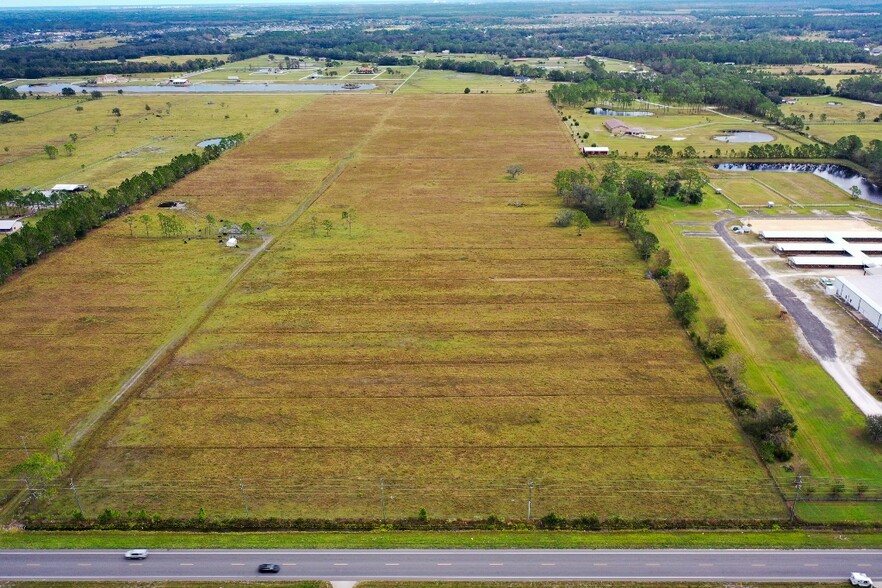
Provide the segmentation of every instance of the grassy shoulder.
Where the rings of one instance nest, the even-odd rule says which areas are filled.
[[[534,531],[462,531],[448,532],[426,531],[338,532],[253,532],[207,533],[107,531],[75,532],[0,532],[0,549],[123,549],[135,546],[154,549],[169,548],[339,549],[448,548],[480,548],[491,549],[524,548],[598,549],[617,548],[770,548],[791,549],[882,548],[882,534],[877,531],[844,532],[831,531],[788,530],[784,531],[626,531],[618,532]]]

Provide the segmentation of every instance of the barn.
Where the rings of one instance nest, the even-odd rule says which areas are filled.
[[[594,147],[582,146],[581,151],[583,156],[608,156],[610,151],[608,147]]]

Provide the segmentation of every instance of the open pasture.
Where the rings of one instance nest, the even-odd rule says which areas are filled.
[[[794,114],[805,117],[806,124],[810,127],[808,132],[824,140],[832,143],[844,136],[852,134],[859,135],[865,142],[882,137],[882,123],[874,123],[870,121],[882,114],[882,105],[874,104],[832,96],[798,97],[796,104],[788,105],[782,103],[781,108],[786,115]],[[858,121],[858,112],[864,112],[866,117],[862,123]],[[821,114],[826,115],[826,121],[821,121]]]
[[[123,179],[165,163],[177,154],[190,152],[200,140],[231,135],[242,130],[248,134],[257,133],[315,98],[311,96],[263,95],[259,96],[227,95],[208,96],[186,95],[129,95],[107,94],[97,101],[80,98],[32,98],[8,103],[8,108],[25,118],[23,122],[0,125],[0,172],[4,188],[46,188],[58,183],[84,183],[102,191],[116,185]],[[69,157],[62,146],[70,141],[72,132],[78,135],[73,154]],[[58,157],[51,161],[44,151],[45,144],[58,147]],[[119,108],[120,116],[113,115],[113,108]]]
[[[471,93],[476,94],[483,92],[496,94],[517,92],[520,84],[513,81],[512,77],[487,75],[441,70],[430,70],[420,69],[397,93],[406,94],[462,94],[466,88],[470,88]],[[537,94],[542,94],[551,87],[553,83],[543,80],[533,80],[526,85]]]
[[[153,378],[127,401],[84,450],[74,475],[88,512],[110,507],[190,517],[202,505],[208,513],[294,516],[413,516],[424,506],[433,517],[525,516],[530,482],[534,481],[533,514],[716,517],[784,516],[784,509],[689,342],[621,230],[600,224],[578,237],[575,230],[550,226],[558,204],[550,184],[555,171],[581,162],[543,96],[326,96],[250,143],[179,185],[185,193],[238,191],[228,183],[246,160],[267,170],[282,153],[292,166],[321,159],[340,161],[317,202],[271,246]],[[310,133],[306,142],[290,131],[308,124],[351,132],[345,141]],[[290,192],[282,182],[263,187],[266,206],[287,200]],[[515,181],[505,178],[504,168],[521,162],[526,172]],[[355,210],[351,236],[340,215]],[[70,496],[62,493],[53,508],[66,510]]]
[[[832,183],[812,174],[806,173],[768,172],[728,172],[710,169],[711,184],[723,189],[723,194],[740,205],[763,205],[770,201],[774,202],[778,205],[800,204],[805,205],[830,204],[847,204],[852,202],[849,194]]]
[[[752,143],[732,143],[714,140],[713,137],[723,135],[725,131],[736,130],[766,133],[773,136],[775,140],[793,146],[798,145],[794,140],[776,130],[770,129],[749,118],[726,116],[710,111],[704,111],[694,114],[665,114],[657,112],[652,116],[628,117],[617,117],[605,115],[595,115],[583,108],[563,108],[562,113],[572,118],[565,123],[572,133],[582,135],[588,131],[589,137],[580,139],[584,145],[607,146],[625,156],[631,156],[636,152],[643,158],[657,145],[669,145],[675,153],[690,145],[703,157],[716,154],[718,150],[724,156],[748,150]],[[613,136],[602,124],[612,118],[618,118],[629,126],[643,128],[646,134],[658,138],[645,138],[634,136]],[[648,105],[638,102],[623,110],[651,111]]]

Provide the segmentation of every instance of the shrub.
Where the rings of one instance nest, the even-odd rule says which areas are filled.
[[[425,508],[421,508],[418,514],[417,520],[421,522],[428,522],[428,516],[427,511]]]
[[[574,211],[570,209],[560,209],[556,214],[554,220],[554,225],[558,227],[569,227],[572,223],[574,216]]]
[[[698,309],[697,301],[691,293],[687,292],[682,292],[674,298],[673,308],[674,316],[679,320],[684,327],[687,327],[691,324]]]
[[[718,333],[713,333],[703,342],[703,349],[706,356],[710,359],[719,359],[725,356],[730,346],[729,340],[723,335]]]
[[[558,529],[565,521],[552,512],[542,517],[540,521],[542,528],[547,529]]]
[[[867,432],[871,441],[875,443],[882,443],[882,415],[871,415],[866,418],[867,424]]]

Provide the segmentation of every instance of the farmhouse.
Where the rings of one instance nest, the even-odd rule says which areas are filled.
[[[610,151],[608,147],[592,147],[582,146],[581,151],[583,156],[604,156],[609,155],[609,151]]]
[[[644,133],[644,129],[637,127],[631,127],[620,120],[614,118],[604,121],[603,125],[609,132],[616,136],[633,135],[641,135]]]
[[[4,235],[8,235],[16,232],[22,229],[23,225],[22,221],[14,220],[0,220],[0,234]]]
[[[356,74],[377,74],[377,68],[371,65],[360,65],[355,71]]]
[[[838,277],[834,281],[835,295],[859,312],[876,328],[882,329],[882,275],[874,276]]]
[[[168,85],[178,87],[186,87],[190,86],[190,81],[186,78],[173,78],[168,80]]]

